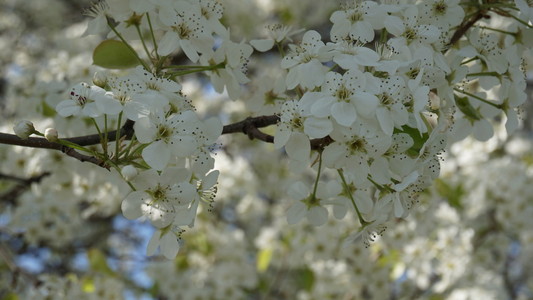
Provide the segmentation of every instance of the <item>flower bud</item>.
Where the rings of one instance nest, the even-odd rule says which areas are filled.
[[[47,140],[51,142],[56,142],[58,139],[58,133],[56,129],[52,128],[47,128],[45,131],[44,135]]]
[[[15,133],[18,137],[22,139],[26,139],[32,134],[36,131],[35,130],[33,123],[27,120],[20,120],[13,128],[13,129]]]
[[[125,180],[129,181],[133,179],[138,173],[137,169],[133,166],[132,165],[128,165],[124,167],[123,166],[121,173]]]
[[[93,77],[93,84],[101,88],[105,89],[106,86],[108,82],[108,79],[107,74],[106,74],[102,72],[96,72]]]

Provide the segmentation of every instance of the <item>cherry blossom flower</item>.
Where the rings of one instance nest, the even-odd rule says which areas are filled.
[[[207,32],[205,25],[205,19],[202,19],[199,11],[191,4],[180,2],[180,6],[173,15],[160,15],[162,23],[167,26],[167,30],[159,42],[158,53],[160,55],[165,56],[170,54],[180,48],[192,62],[198,61],[199,57],[198,53],[205,53],[211,50],[213,43],[213,38]]]
[[[217,92],[222,93],[225,86],[230,98],[235,100],[238,99],[241,93],[241,84],[244,84],[250,81],[246,75],[249,58],[253,51],[253,48],[249,45],[243,42],[239,43],[235,43],[229,40],[224,40],[219,48],[214,51],[207,52],[200,57],[200,63],[207,65],[216,66],[220,64],[224,64],[224,68],[217,68],[207,73],[210,77],[214,88]]]
[[[315,31],[307,31],[304,35],[300,45],[289,45],[291,53],[284,57],[281,63],[281,67],[289,70],[287,77],[287,88],[292,89],[299,85],[305,88],[313,88],[322,84],[324,78],[322,74],[325,74],[325,67],[321,63],[328,61],[332,58],[331,46],[327,46],[321,41],[321,37],[319,33]]]
[[[432,25],[419,23],[418,10],[417,6],[410,6],[402,13],[403,20],[398,17],[390,18],[385,21],[385,26],[388,32],[396,36],[388,41],[387,44],[394,52],[399,53],[406,51],[406,50],[411,51],[422,45],[428,45],[437,41],[440,35],[440,32],[438,28]]]
[[[147,217],[156,228],[162,228],[171,224],[174,220],[177,207],[189,201],[193,195],[190,189],[185,189],[182,183],[188,179],[189,172],[183,168],[179,168],[172,167],[159,172],[154,169],[150,169],[142,172],[131,181],[137,190],[130,193],[122,202],[122,211],[125,217],[129,219],[136,219],[142,216]]]
[[[143,84],[146,88],[146,90],[140,92],[135,95],[134,98],[139,101],[146,104],[152,112],[158,109],[164,109],[169,103],[169,99],[172,99],[175,95],[181,91],[181,85],[175,81],[165,78],[157,77],[140,66],[137,66],[132,77]]]
[[[108,82],[111,90],[102,95],[98,94],[95,98],[96,105],[98,109],[108,115],[117,115],[123,111],[127,118],[136,122],[141,117],[150,114],[149,103],[142,102],[142,101],[134,96],[145,91],[146,89],[146,85],[133,76],[124,76],[126,77],[110,78]]]
[[[357,70],[350,70],[342,75],[334,72],[327,72],[325,82],[322,87],[322,92],[308,93],[302,98],[302,101],[311,101],[311,114],[316,117],[320,118],[324,118],[331,115],[336,122],[342,126],[349,127],[356,121],[358,116],[366,118],[372,118],[378,105],[378,98],[371,93],[366,92],[366,86],[367,77],[361,72]]]
[[[274,146],[279,149],[284,146],[290,158],[299,161],[305,161],[309,158],[311,149],[310,146],[310,138],[317,138],[324,137],[332,131],[332,125],[330,121],[325,118],[317,118],[310,116],[308,107],[304,104],[305,102],[302,97],[302,101],[291,100],[284,103],[282,107],[282,111],[280,117],[280,121],[277,125],[277,130],[274,139]]]
[[[390,78],[382,80],[376,95],[379,101],[378,107],[376,109],[376,115],[381,128],[387,135],[391,136],[395,127],[400,127],[408,122],[408,112],[403,102],[406,97],[406,89],[404,81],[398,76],[394,76]]]
[[[107,15],[109,12],[109,7],[106,1],[100,1],[93,4],[89,9],[84,12],[84,14],[92,18],[88,23],[87,28],[83,34],[83,36],[90,35],[96,35],[103,34],[107,33],[110,29],[107,22]]]
[[[375,66],[379,65],[380,55],[373,50],[362,46],[356,43],[345,41],[341,41],[334,44],[335,46],[333,61],[337,64],[344,69],[349,70],[354,69],[358,69],[365,66]]]
[[[421,3],[420,12],[420,16],[422,21],[432,24],[445,30],[459,25],[463,20],[465,13],[458,0],[429,0]]]
[[[333,24],[330,35],[331,35],[331,40],[337,42],[349,38],[353,40],[365,43],[372,41],[374,38],[374,29],[377,29],[379,22],[376,11],[377,3],[372,1],[366,1],[358,3],[357,2],[343,10],[336,11],[331,15],[330,20]]]
[[[104,96],[106,92],[105,90],[97,86],[91,86],[83,82],[74,86],[69,93],[70,99],[61,101],[56,107],[58,114],[64,117],[73,116],[81,116],[94,118],[99,116],[103,113],[97,108],[96,99]]]
[[[140,118],[134,125],[135,134],[140,143],[150,143],[142,152],[142,156],[148,165],[157,170],[163,170],[171,160],[172,156],[186,157],[194,153],[198,146],[194,133],[195,128],[200,121],[197,116],[193,111],[186,111],[166,117],[162,111],[157,111],[149,116]]]
[[[335,141],[326,147],[322,155],[324,165],[328,167],[338,169],[343,168],[346,174],[352,176],[357,186],[367,187],[367,177],[370,173],[369,159],[374,157],[378,157],[387,151],[391,143],[391,138],[378,129],[374,125],[367,123],[356,122],[351,128],[339,127],[330,134]]]
[[[207,206],[208,211],[212,211],[214,199],[217,191],[216,185],[220,171],[215,170],[198,179],[186,184],[187,189],[191,191],[188,202],[184,205],[180,206],[176,214],[176,218],[173,225],[180,226],[186,226],[193,227],[196,217],[198,208],[201,203]]]
[[[326,223],[328,218],[328,210],[320,204],[322,195],[310,195],[311,189],[302,182],[296,182],[289,187],[287,194],[293,199],[299,199],[287,210],[287,222],[290,224],[295,224],[305,217],[306,217],[310,224],[316,226],[320,226]],[[316,193],[325,191],[325,189],[318,188]]]

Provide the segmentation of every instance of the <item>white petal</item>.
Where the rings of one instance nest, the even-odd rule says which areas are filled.
[[[181,40],[180,43],[182,49],[188,58],[193,62],[194,62],[198,61],[199,57],[197,50],[193,45],[190,40]]]
[[[198,149],[198,145],[197,140],[192,136],[186,135],[184,136],[177,136],[172,140],[174,140],[173,147],[174,145],[173,152],[173,153],[179,157],[186,157],[191,155]]]
[[[393,204],[394,210],[394,214],[396,218],[401,218],[404,213],[404,208],[399,197],[399,195],[395,195],[394,197]]]
[[[301,161],[305,161],[309,159],[311,149],[310,144],[309,138],[305,134],[301,133],[294,133],[289,140],[285,146],[286,151],[289,157],[294,160]]]
[[[474,128],[473,134],[476,139],[480,141],[486,141],[492,137],[494,133],[493,127],[492,126],[487,120],[483,119],[476,122]]]
[[[405,30],[405,26],[403,22],[399,17],[395,16],[391,16],[387,17],[384,23],[387,30],[387,31],[396,36],[400,36]]]
[[[352,103],[341,102],[339,103],[334,103],[331,109],[331,111],[332,115],[339,124],[343,126],[348,127],[352,125],[355,121],[357,118],[357,116],[355,108]]]
[[[315,226],[320,226],[326,223],[328,219],[328,213],[327,209],[321,206],[312,206],[307,215],[307,218],[310,223]]]
[[[376,114],[381,128],[388,136],[392,136],[394,125],[393,120],[390,113],[387,108],[377,108]]]
[[[141,207],[144,200],[150,196],[142,191],[134,191],[129,194],[122,202],[121,207],[124,217],[131,220],[136,219],[142,216],[143,214]]]
[[[220,172],[217,170],[215,170],[211,172],[203,179],[202,183],[202,187],[204,188],[208,188],[214,186],[217,182]]]
[[[167,232],[166,234],[161,237],[160,244],[160,249],[162,254],[168,259],[174,259],[179,251],[180,247],[179,242],[177,238],[173,232]]]
[[[287,222],[291,225],[298,223],[307,213],[307,209],[306,204],[300,201],[297,201],[288,209],[287,214]]]
[[[164,142],[160,141],[156,141],[145,148],[142,152],[142,156],[143,158],[149,166],[156,170],[163,170],[167,165],[170,159],[171,154],[168,146]]]
[[[274,40],[270,39],[262,39],[260,40],[251,40],[250,43],[255,49],[261,52],[265,52],[269,50],[273,47],[274,43]]]
[[[274,137],[274,145],[276,149],[280,149],[281,147],[285,146],[291,136],[291,131],[285,128],[280,129],[280,127],[278,127],[276,133]]]
[[[345,148],[337,143],[334,143],[327,146],[324,151],[322,157],[324,164],[328,167],[333,167],[340,158],[341,158],[345,151]]]
[[[321,138],[326,136],[333,131],[333,127],[332,122],[326,118],[320,118],[308,117],[304,122],[304,132],[312,139],[317,138]]]
[[[286,77],[286,85],[288,89],[293,89],[300,83],[300,79],[298,76],[298,70],[295,68],[290,68]]]
[[[194,223],[196,216],[198,205],[198,201],[200,200],[195,200],[189,209],[178,209],[175,216],[174,223],[172,224],[179,226],[187,226],[191,227],[195,224]]]
[[[223,126],[219,118],[215,117],[213,117],[204,121],[204,130],[207,137],[207,143],[214,143],[217,138],[221,135],[223,128]]]
[[[163,36],[159,42],[158,47],[158,51],[157,51],[159,55],[164,56],[168,55],[174,51],[178,48],[180,44],[179,41],[180,41],[178,36],[175,32],[171,31],[167,31],[164,36]]]
[[[299,181],[290,185],[288,190],[287,191],[287,195],[294,199],[302,199],[306,198],[309,194],[309,189],[303,182]]]
[[[363,92],[357,92],[354,96],[355,100],[355,104],[357,112],[360,116],[369,117],[373,115],[374,114],[379,102],[378,98],[374,95],[369,93]]]
[[[155,254],[155,252],[159,246],[160,242],[161,232],[161,230],[156,230],[153,234],[147,246],[146,255],[151,256]]]
[[[56,106],[56,110],[60,116],[66,117],[74,115],[75,116],[79,114],[81,110],[81,108],[75,101],[71,100],[63,100]]]
[[[157,133],[157,128],[152,123],[148,117],[144,117],[139,119],[139,120],[135,122],[134,127],[135,134],[140,143],[146,144],[151,142],[154,141]]]
[[[327,117],[332,114],[331,113],[331,108],[334,103],[335,103],[335,99],[333,97],[329,96],[324,96],[320,98],[311,106],[311,114],[312,114],[317,117],[322,118]]]

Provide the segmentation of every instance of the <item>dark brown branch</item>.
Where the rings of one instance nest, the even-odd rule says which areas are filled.
[[[275,115],[271,115],[269,116],[249,117],[242,121],[230,124],[224,126],[222,134],[225,134],[241,132],[247,134],[250,128],[260,128],[265,127],[279,123],[279,116]]]
[[[62,150],[63,145],[54,142],[50,142],[44,138],[30,137],[27,139],[20,139],[17,135],[4,133],[0,133],[0,144],[16,145],[35,148],[42,148],[47,149]],[[62,139],[81,146],[85,146],[98,144],[101,142],[99,134],[89,135]],[[134,122],[128,119],[120,130],[120,137],[124,136],[128,139],[133,136],[133,126]],[[111,142],[116,140],[117,131],[115,130],[108,133],[108,141]]]
[[[31,137],[27,139],[22,139],[13,134],[0,133],[0,144],[5,144],[16,145],[35,148],[40,148],[58,150],[66,154],[83,162],[89,162],[105,168],[109,170],[110,167],[101,160],[95,157],[82,154],[72,149],[58,143],[51,142],[44,138]],[[93,135],[82,136],[70,138],[65,138],[64,140],[83,146],[99,144],[101,142],[100,135],[95,134]],[[124,137],[128,139],[132,137],[134,132],[133,128],[134,122],[128,119],[120,130],[119,138]],[[109,142],[117,140],[117,131],[115,130],[108,133],[108,140]]]
[[[61,150],[61,151],[67,155],[79,160],[79,161],[92,163],[99,166],[108,169],[106,170],[110,170],[110,166],[100,159],[93,156],[89,156],[82,154],[71,148],[64,146],[63,146]]]
[[[17,184],[10,190],[0,196],[0,201],[5,202],[12,203],[14,204],[16,199],[20,196],[20,194],[24,191],[33,183],[38,183],[44,178],[50,175],[50,172],[44,172],[44,173],[28,178],[22,178],[10,175],[4,174],[0,174],[0,179],[3,179],[11,181],[15,181]]]
[[[41,148],[58,150],[83,162],[89,162],[105,168],[109,170],[109,166],[104,162],[96,157],[84,155],[71,148],[66,147],[58,143],[50,142],[44,138],[31,137],[24,140],[13,134],[0,133],[0,144],[6,144],[37,148]],[[274,136],[262,132],[258,129],[279,123],[279,116],[275,115],[266,116],[249,117],[242,121],[226,125],[223,128],[222,134],[241,133],[245,134],[251,139],[256,139],[270,143],[274,143]],[[99,134],[89,135],[69,138],[65,138],[64,140],[83,146],[99,144],[101,142]],[[133,128],[134,122],[128,119],[120,131],[119,138],[131,139],[134,132]],[[311,140],[311,148],[315,150],[322,149],[333,141],[329,136],[324,138]],[[112,131],[108,133],[108,142],[115,141],[117,137],[116,131]]]
[[[279,121],[279,117],[275,115],[270,116],[250,117],[242,121],[224,126],[222,134],[225,134],[241,132],[247,135],[251,139],[258,139],[270,143],[274,143],[274,137],[264,133],[257,129],[263,127],[275,124]],[[316,150],[322,149],[334,141],[328,136],[323,138],[315,139],[311,140],[311,149]]]
[[[480,10],[473,16],[468,20],[464,20],[463,22],[458,28],[453,35],[448,45],[452,46],[460,40],[462,36],[464,36],[468,30],[469,29],[478,21],[484,17],[486,16],[486,10]]]
[[[23,178],[15,176],[0,173],[0,179],[8,180],[17,182],[18,184],[25,185],[29,185],[33,183],[37,183],[39,182],[45,177],[49,176],[52,173],[48,172],[44,172],[44,173],[28,178]]]
[[[267,116],[249,117],[242,121],[227,125],[223,129],[222,134],[236,133],[241,132],[247,135],[251,139],[258,139],[270,143],[274,143],[274,137],[270,135],[264,133],[257,129],[260,128],[265,127],[276,124],[279,120],[279,116],[275,115]]]

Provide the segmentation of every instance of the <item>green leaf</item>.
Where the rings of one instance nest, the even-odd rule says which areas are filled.
[[[468,118],[471,122],[483,119],[483,117],[470,103],[467,97],[460,97],[456,95],[455,96],[455,100],[456,104],[460,111],[464,113]]]
[[[93,248],[88,251],[88,257],[90,266],[92,271],[98,271],[102,273],[110,275],[114,274],[113,272],[107,264],[106,255],[98,249],[94,248]]]
[[[465,193],[461,184],[456,185],[458,186],[453,186],[442,179],[437,179],[435,182],[435,187],[437,191],[442,197],[446,198],[449,204],[453,207],[457,209],[461,209],[462,207],[461,199]]]
[[[267,270],[271,260],[273,252],[272,249],[263,249],[258,253],[256,267],[259,272],[263,272]]]
[[[405,125],[403,126],[402,126],[401,130],[397,128],[394,129],[394,133],[405,133],[409,135],[413,140],[413,146],[406,153],[412,157],[414,157],[418,156],[420,151],[428,139],[429,138],[429,134],[427,132],[423,134],[421,134],[419,130],[417,128],[413,128],[406,125]]]
[[[44,101],[42,101],[42,112],[43,116],[48,117],[54,117],[56,114],[56,110],[49,105]]]
[[[139,64],[139,62],[136,56],[128,46],[124,43],[120,41],[114,40],[105,40],[98,45],[94,50],[93,55],[93,63],[98,66],[109,69],[125,69],[134,67]]]
[[[298,273],[296,276],[297,286],[307,291],[311,291],[314,285],[315,277],[313,271],[308,268],[304,268],[297,271]]]
[[[17,294],[12,292],[11,292],[7,294],[2,298],[0,299],[4,300],[19,300],[19,298]]]
[[[95,287],[93,279],[86,277],[88,278],[84,278],[81,283],[82,283],[81,288],[82,286],[82,291],[86,293],[94,293],[95,289]]]

